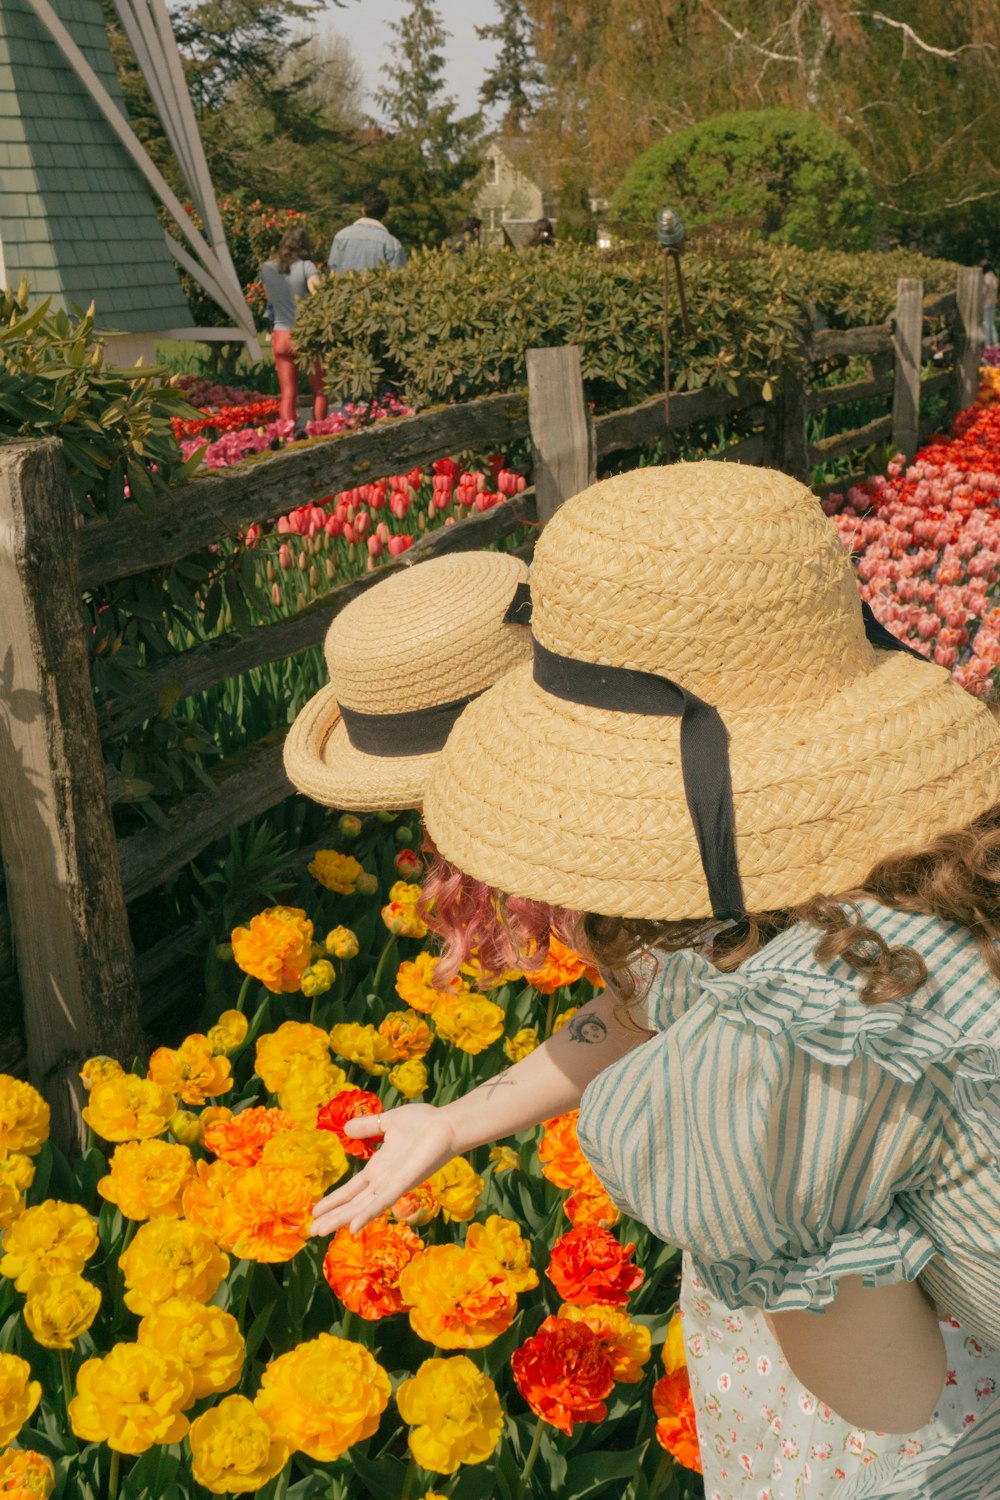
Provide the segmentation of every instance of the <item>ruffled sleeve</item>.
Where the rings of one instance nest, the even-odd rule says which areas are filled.
[[[854,982],[813,969],[804,973],[721,974],[696,954],[669,958],[647,998],[647,1020],[659,1033],[591,1084],[584,1097],[578,1130],[583,1148],[615,1201],[664,1239],[688,1250],[708,1291],[730,1306],[755,1305],[774,1311],[820,1309],[834,1299],[841,1278],[858,1275],[870,1287],[916,1279],[940,1249],[908,1210],[906,1198],[931,1182],[946,1118],[957,1114],[987,1154],[1000,1152],[1000,1048],[960,1033],[947,1018],[906,1004],[862,1005]]]

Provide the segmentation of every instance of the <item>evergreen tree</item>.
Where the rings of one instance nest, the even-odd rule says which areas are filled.
[[[493,66],[487,74],[479,91],[480,102],[487,107],[502,103],[506,105],[503,123],[504,130],[518,132],[534,111],[534,93],[543,83],[543,73],[535,53],[534,23],[528,13],[524,0],[497,0],[498,20],[493,24],[474,28],[480,40],[497,42],[497,52]]]
[[[433,0],[412,0],[405,14],[388,25],[393,38],[383,72],[390,82],[374,95],[389,128],[373,149],[371,160],[373,176],[380,180],[391,201],[390,226],[406,243],[438,244],[468,210],[467,188],[480,169],[481,115],[457,116],[455,99],[445,93],[444,81],[446,32]]]

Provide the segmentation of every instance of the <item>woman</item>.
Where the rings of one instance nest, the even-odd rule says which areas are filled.
[[[296,420],[298,396],[298,367],[292,335],[298,301],[318,290],[322,277],[313,260],[307,230],[296,224],[285,231],[275,257],[264,263],[260,270],[260,279],[265,287],[274,317],[272,347],[281,393],[280,418],[292,422]],[[328,403],[324,388],[324,374],[320,362],[316,359],[308,376],[313,396],[313,421],[327,417]]]
[[[498,970],[555,931],[601,965],[608,991],[523,1062],[443,1109],[415,1104],[352,1124],[352,1135],[385,1137],[366,1169],[317,1205],[315,1231],[360,1227],[453,1155],[580,1105],[579,1140],[618,1206],[685,1251],[681,1305],[709,1500],[815,1497],[983,1500],[1000,1472],[1000,988],[1000,731],[987,709],[864,617],[849,559],[809,490],[778,473],[704,462],[615,477],[566,503],[539,538],[532,575],[534,664],[515,668],[462,712],[427,783],[424,820],[440,854],[427,888],[445,944],[441,981],[475,948],[481,965]]]

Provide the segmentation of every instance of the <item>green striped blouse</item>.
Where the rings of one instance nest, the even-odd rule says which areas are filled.
[[[933,917],[902,913],[865,900],[861,913],[890,945],[905,944],[924,956],[930,977],[907,1002],[865,1006],[859,999],[860,981],[841,960],[822,966],[813,954],[821,934],[803,923],[790,928],[732,974],[719,973],[702,955],[688,952],[665,958],[646,1000],[647,1025],[658,1034],[597,1077],[584,1093],[579,1122],[580,1144],[615,1202],[660,1237],[691,1252],[699,1275],[712,1294],[733,1308],[748,1304],[776,1311],[822,1307],[833,1299],[840,1277],[859,1274],[868,1287],[919,1278],[943,1316],[952,1315],[985,1344],[1000,1349],[1000,990],[966,929]]]

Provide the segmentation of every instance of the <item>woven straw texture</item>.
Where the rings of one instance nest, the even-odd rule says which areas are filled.
[[[353,749],[340,716],[339,704],[370,714],[392,714],[418,710],[483,691],[514,666],[530,658],[530,636],[526,627],[502,623],[517,585],[528,580],[527,566],[518,559],[499,553],[462,552],[420,563],[377,584],[346,605],[330,626],[324,645],[330,684],[312,698],[293,723],[284,747],[285,769],[294,786],[314,800],[337,809],[358,811],[420,807],[428,774],[438,755],[373,756]]]
[[[898,652],[874,652],[865,639],[853,569],[835,531],[809,490],[778,472],[705,462],[639,470],[597,484],[561,507],[538,541],[532,575],[533,629],[544,647],[576,659],[661,673],[718,707],[729,732],[739,866],[748,910],[764,910],[851,888],[888,851],[918,847],[1000,801],[1000,731],[988,710],[950,681],[946,671]],[[440,850],[466,872],[510,893],[606,914],[676,920],[711,915],[708,894],[682,784],[678,719],[627,715],[581,707],[550,696],[536,686],[529,665],[518,667],[461,715],[431,777],[425,795],[425,821]]]

